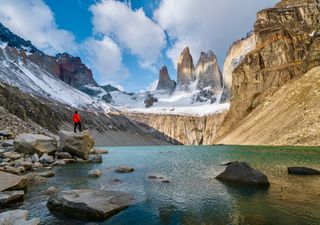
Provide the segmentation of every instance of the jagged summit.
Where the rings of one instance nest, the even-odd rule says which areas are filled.
[[[181,86],[185,85],[189,85],[191,82],[195,81],[194,68],[193,59],[191,54],[190,53],[189,47],[186,47],[180,55],[178,62],[177,69],[177,84]]]
[[[157,86],[157,90],[167,90],[171,92],[175,89],[176,85],[176,83],[173,79],[172,81],[171,79],[166,66],[164,66],[160,69],[159,76],[159,81]]]
[[[34,53],[43,54],[42,52],[32,45],[31,41],[27,41],[23,39],[17,35],[13,33],[1,23],[0,24],[0,41],[6,43],[10,47],[16,48],[20,50],[26,50],[31,53]]]

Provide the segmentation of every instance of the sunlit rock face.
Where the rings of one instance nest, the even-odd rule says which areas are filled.
[[[167,90],[171,92],[175,89],[176,85],[176,82],[170,78],[168,71],[166,66],[164,66],[160,69],[159,76],[159,81],[157,86],[157,90]]]
[[[251,33],[245,38],[240,40],[235,41],[231,46],[228,51],[224,64],[223,73],[223,79],[224,87],[222,96],[221,100],[222,102],[226,102],[230,100],[231,89],[232,83],[232,74],[235,68],[237,68],[244,59],[246,55],[254,49],[255,49],[256,46],[255,35]]]
[[[195,69],[195,74],[197,82],[197,87],[201,89],[208,87],[210,87],[217,93],[222,90],[222,76],[218,63],[216,55],[211,51],[207,53],[201,52],[201,54]]]
[[[294,78],[298,77],[304,74],[313,67],[320,65],[320,35],[319,31],[320,11],[319,0],[313,0],[293,1],[285,0],[277,4],[275,8],[264,9],[257,14],[257,20],[254,26],[254,32],[256,43],[256,47],[244,57],[240,65],[235,68],[232,75],[231,107],[220,133],[225,133],[237,125],[239,121],[246,116],[264,100],[265,96],[271,93]]]
[[[190,51],[188,47],[183,50],[183,51],[180,55],[178,62],[177,69],[177,84],[181,86],[185,85],[189,85],[191,82],[195,81],[195,77],[193,59],[190,53]]]

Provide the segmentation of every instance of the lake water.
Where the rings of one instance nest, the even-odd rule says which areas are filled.
[[[320,225],[320,176],[298,176],[288,175],[286,170],[287,166],[305,166],[320,169],[320,149],[315,148],[269,147],[204,146],[191,147],[179,146],[168,146],[164,147],[108,147],[109,154],[103,156],[103,164],[71,164],[61,167],[54,168],[57,175],[46,183],[30,188],[24,204],[19,208],[30,209],[32,216],[41,217],[42,224],[82,225],[86,222],[52,215],[46,208],[47,197],[42,193],[50,186],[54,186],[62,190],[81,188],[92,188],[125,191],[132,194],[135,198],[135,203],[125,210],[106,221],[98,224],[106,224],[155,225],[160,224],[171,225],[182,224],[189,225],[193,224],[210,225],[242,224],[251,225],[273,224],[290,225]],[[229,186],[218,181],[214,178],[224,170],[222,162],[235,161],[245,161],[268,176],[271,185],[268,191],[245,187]],[[127,165],[135,168],[135,172],[128,174],[118,174],[114,172],[115,168],[120,165]],[[101,169],[103,175],[99,178],[88,178],[87,172],[95,168]],[[167,184],[148,179],[148,175],[159,175],[171,181]]]

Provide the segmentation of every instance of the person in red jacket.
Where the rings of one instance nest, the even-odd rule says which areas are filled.
[[[73,116],[74,128],[74,133],[78,132],[76,130],[78,126],[79,128],[79,132],[81,132],[81,121],[80,116],[76,110]]]

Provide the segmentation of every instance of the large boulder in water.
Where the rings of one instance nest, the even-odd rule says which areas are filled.
[[[38,225],[40,224],[40,220],[39,218],[35,218],[28,220],[29,215],[29,211],[27,210],[10,210],[12,211],[7,211],[0,214],[0,224],[3,225]]]
[[[320,171],[310,168],[304,167],[288,167],[287,169],[289,174],[300,175],[320,175]]]
[[[60,151],[69,153],[73,156],[76,156],[83,159],[88,159],[89,154],[94,145],[94,140],[89,131],[84,131],[79,133],[75,133],[64,131],[60,131]]]
[[[75,217],[97,221],[103,221],[116,214],[128,207],[131,203],[133,199],[129,194],[122,192],[101,190],[79,189],[81,190],[76,190],[59,192],[51,196],[48,201],[47,206],[51,211],[58,211]]]
[[[266,175],[252,168],[251,168],[249,164],[244,162],[234,162],[229,164],[226,168],[224,172],[217,176],[216,179],[220,180],[221,181],[230,182],[240,184],[252,185],[263,186],[268,187],[270,184]]]
[[[56,152],[58,148],[57,141],[50,137],[44,135],[38,134],[22,134],[17,137],[13,144],[17,152],[22,153],[29,154],[31,155],[35,153],[41,155],[45,153],[50,154],[52,154]]]
[[[23,201],[24,197],[24,191],[20,190],[22,191],[8,191],[0,192],[0,208],[4,208],[13,203],[20,202],[18,201]]]

